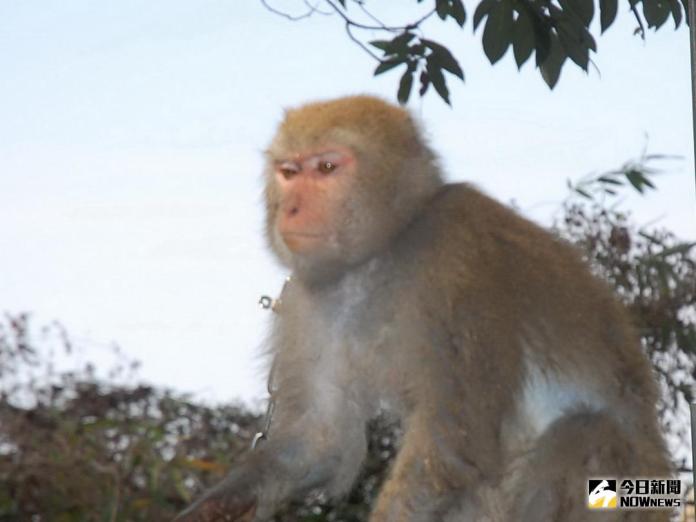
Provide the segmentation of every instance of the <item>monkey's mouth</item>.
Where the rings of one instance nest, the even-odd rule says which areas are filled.
[[[282,233],[283,237],[303,237],[316,238],[320,238],[324,237],[324,235],[319,233],[303,232],[289,231],[285,231]]]
[[[324,234],[309,232],[286,231],[282,233],[283,240],[289,250],[294,253],[301,254],[311,253],[317,249],[321,245],[325,243],[326,237]]]

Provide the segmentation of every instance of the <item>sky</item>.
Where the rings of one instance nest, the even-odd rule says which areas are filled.
[[[259,354],[270,317],[256,305],[260,294],[277,295],[286,274],[267,252],[262,236],[261,155],[286,107],[347,94],[368,93],[394,100],[399,73],[372,78],[373,60],[348,40],[339,18],[319,15],[293,23],[266,10],[259,1],[171,0],[100,2],[81,0],[1,2],[0,8],[0,312],[31,311],[37,324],[61,320],[80,349],[78,358],[105,368],[111,363],[110,345],[117,342],[125,353],[142,362],[141,377],[152,383],[190,393],[206,401],[242,401],[256,407],[265,396],[264,362]],[[635,22],[624,8],[613,28],[597,39],[599,51],[589,74],[567,65],[555,90],[549,91],[531,62],[518,71],[510,52],[495,67],[486,62],[477,33],[435,20],[424,25],[425,36],[450,46],[466,73],[466,83],[450,80],[452,108],[433,95],[409,101],[409,107],[422,123],[451,181],[468,180],[503,202],[512,202],[527,216],[547,226],[567,193],[566,180],[614,168],[644,151],[682,156],[681,160],[663,163],[657,192],[643,198],[629,194],[622,203],[641,225],[662,225],[684,238],[696,238],[696,213],[687,29],[674,30],[671,22],[642,41],[632,34]],[[391,23],[415,18],[402,4],[388,3],[381,13]],[[286,0],[271,5],[295,13],[302,12],[302,1]]]

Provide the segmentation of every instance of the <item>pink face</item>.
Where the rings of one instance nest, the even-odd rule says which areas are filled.
[[[289,250],[297,254],[315,254],[320,252],[335,241],[340,225],[342,210],[349,195],[356,168],[356,158],[350,149],[336,146],[302,152],[274,162],[274,175],[281,192],[280,204],[275,225]]]

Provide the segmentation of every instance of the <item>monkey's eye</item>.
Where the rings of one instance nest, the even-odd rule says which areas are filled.
[[[317,168],[320,173],[325,174],[329,174],[333,172],[337,167],[336,163],[327,160],[324,160],[320,161]]]
[[[283,162],[278,165],[277,168],[278,173],[286,179],[290,179],[301,171],[300,166],[293,162]]]

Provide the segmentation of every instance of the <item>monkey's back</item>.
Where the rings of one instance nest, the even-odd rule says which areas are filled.
[[[563,381],[583,383],[584,388],[611,409],[639,412],[638,418],[630,419],[651,432],[655,432],[654,411],[656,392],[650,367],[626,311],[607,284],[593,275],[574,247],[467,184],[446,185],[404,235],[402,245],[413,257],[412,269],[427,271],[420,293],[431,314],[441,313],[452,335],[450,344],[461,345],[463,365],[473,356],[467,378],[475,381],[490,379],[491,403],[513,403],[511,395],[523,388],[531,366],[559,373]],[[482,357],[466,353],[468,342],[485,347]]]

